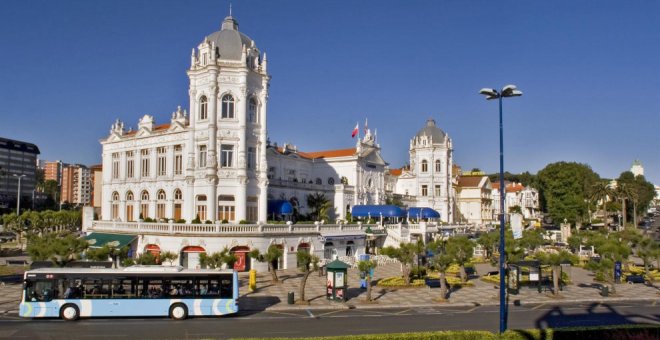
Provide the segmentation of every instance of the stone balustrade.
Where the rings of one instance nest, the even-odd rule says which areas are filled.
[[[318,222],[311,224],[203,224],[162,223],[107,221],[93,221],[92,226],[85,229],[86,232],[113,232],[143,234],[166,234],[205,235],[234,235],[238,234],[249,235],[278,234],[317,234],[323,232],[327,233],[332,232],[337,233],[348,232],[363,231],[367,228],[367,224],[325,224]],[[371,229],[379,229],[381,228],[372,224]]]

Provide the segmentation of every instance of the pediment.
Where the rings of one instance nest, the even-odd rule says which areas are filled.
[[[176,132],[185,130],[185,126],[180,122],[173,122],[170,126],[168,130],[170,132]]]
[[[122,137],[117,133],[112,133],[106,140],[106,142],[114,142],[122,140]]]
[[[151,131],[146,129],[146,128],[143,127],[139,129],[136,134],[137,137],[141,137],[153,135]]]

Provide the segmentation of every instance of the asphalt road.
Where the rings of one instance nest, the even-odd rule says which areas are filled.
[[[499,310],[497,306],[485,306],[463,307],[440,306],[427,308],[365,309],[343,310],[300,310],[281,312],[242,313],[237,316],[220,318],[198,318],[181,321],[174,321],[163,318],[139,319],[89,319],[72,322],[57,320],[29,320],[14,318],[3,318],[0,322],[0,338],[23,339],[88,339],[92,338],[107,339],[121,338],[158,339],[223,339],[239,337],[299,337],[400,332],[467,329],[497,331],[499,323]],[[552,305],[546,304],[511,306],[509,317],[509,328],[516,329],[649,323],[660,324],[660,308],[653,302],[623,302],[602,304],[596,303],[565,303]]]

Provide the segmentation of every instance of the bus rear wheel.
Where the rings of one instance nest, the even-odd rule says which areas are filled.
[[[74,321],[78,319],[80,314],[77,306],[72,304],[67,304],[62,307],[60,311],[60,317],[66,321]]]
[[[182,304],[178,303],[180,304],[175,304],[170,307],[170,317],[175,320],[182,320],[186,319],[188,315],[188,311],[186,306]]]

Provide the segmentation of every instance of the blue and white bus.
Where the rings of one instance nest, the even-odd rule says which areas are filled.
[[[26,318],[59,317],[65,320],[75,320],[81,317],[128,317],[167,316],[181,321],[189,316],[219,316],[238,312],[238,279],[236,271],[198,270],[190,270],[179,267],[147,266],[132,266],[121,269],[51,268],[43,268],[26,271],[24,277],[24,286],[19,315]]]

